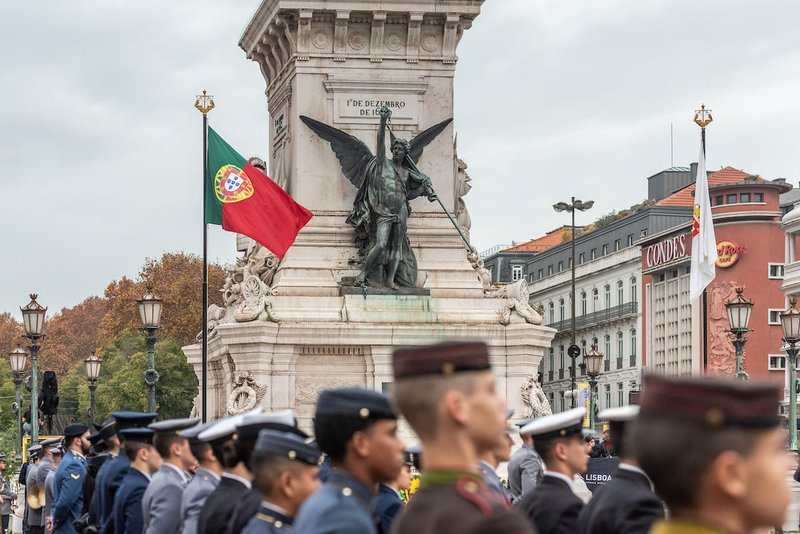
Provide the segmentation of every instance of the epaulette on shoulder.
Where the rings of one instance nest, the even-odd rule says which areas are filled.
[[[486,517],[491,516],[493,512],[492,504],[488,501],[484,495],[480,484],[471,478],[463,477],[456,482],[456,488],[457,492],[462,498],[476,506]]]

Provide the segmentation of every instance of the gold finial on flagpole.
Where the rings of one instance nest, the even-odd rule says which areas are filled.
[[[704,103],[699,110],[696,110],[694,117],[694,122],[704,130],[713,120],[710,109],[708,110],[705,109]]]
[[[197,95],[195,104],[193,105],[203,114],[204,118],[215,106],[213,99],[213,95],[208,95],[206,91],[207,90],[203,90],[201,95]]]

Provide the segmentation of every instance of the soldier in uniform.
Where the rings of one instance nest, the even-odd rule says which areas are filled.
[[[585,472],[588,466],[589,448],[582,436],[582,424],[586,410],[582,407],[539,418],[527,424],[521,431],[533,436],[536,450],[542,458],[546,467],[542,480],[533,490],[518,501],[517,505],[529,518],[540,534],[572,534],[576,532],[578,516],[585,503],[574,493],[572,483],[575,475]]]
[[[498,443],[493,449],[486,451],[480,455],[479,460],[478,469],[484,477],[487,488],[492,492],[501,500],[510,506],[511,502],[511,495],[503,486],[499,477],[496,471],[500,463],[509,461],[511,456],[511,451],[513,444],[510,434],[514,429],[507,426],[506,431]],[[513,416],[513,409],[507,412],[507,419]]]
[[[392,483],[380,483],[375,505],[374,514],[377,521],[377,528],[378,534],[389,534],[395,518],[402,509],[404,504],[400,491],[409,491],[412,480],[411,467],[414,463],[407,449],[404,452],[404,463],[398,476]]]
[[[533,439],[530,434],[526,434],[522,433],[522,429],[534,419],[529,419],[516,424],[520,429],[520,437],[522,441],[522,446],[513,453],[508,465],[508,478],[512,501],[516,502],[524,495],[535,487],[541,480],[543,476],[543,470],[542,459],[536,451],[534,447]]]
[[[161,466],[161,458],[152,443],[154,434],[154,430],[147,428],[133,427],[121,430],[119,434],[123,442],[124,454],[129,458],[129,467],[114,497],[114,502],[110,518],[106,523],[106,528],[111,529],[116,534],[142,534],[144,528],[142,500],[151,478]]]
[[[487,489],[483,477],[476,471],[479,455],[496,446],[503,435],[506,423],[504,402],[497,394],[487,346],[479,342],[451,342],[434,345],[399,349],[393,353],[395,403],[423,444],[421,486],[395,521],[393,534],[421,534],[451,532],[466,534],[502,532],[506,534],[529,533],[533,532],[528,522]]]
[[[652,479],[657,494],[663,498],[669,510],[669,519],[656,523],[651,531],[655,534],[679,534],[750,533],[782,524],[791,500],[791,492],[786,480],[786,471],[793,467],[785,442],[786,437],[779,414],[779,399],[783,399],[783,389],[777,385],[714,379],[671,379],[649,376],[644,381],[639,414],[633,430],[637,458],[641,467]]]
[[[187,485],[183,493],[181,502],[182,534],[197,534],[197,524],[200,513],[208,497],[218,486],[222,469],[219,461],[214,454],[209,444],[198,439],[199,434],[217,422],[213,421],[184,430],[180,434],[189,440],[189,445],[192,453],[198,461],[199,465],[193,478]]]
[[[44,534],[44,520],[42,510],[44,502],[43,495],[43,489],[37,485],[37,475],[40,465],[43,447],[39,443],[28,448],[28,453],[32,461],[29,465],[26,475],[26,505],[25,515],[30,534]]]
[[[197,462],[190,449],[188,439],[180,435],[180,431],[197,425],[199,418],[186,418],[161,421],[150,424],[148,428],[154,431],[153,445],[163,460],[161,466],[153,476],[142,499],[144,530],[144,534],[175,534],[181,530],[181,520],[180,509],[183,491],[188,481],[185,473]]]
[[[49,525],[52,524],[52,504],[54,500],[53,487],[53,483],[56,471],[63,458],[64,451],[61,445],[56,445],[49,450],[52,456],[54,468],[47,473],[44,483],[45,503],[43,512],[45,519],[45,525]]]
[[[115,456],[104,462],[97,475],[93,500],[97,500],[95,508],[97,516],[97,523],[100,534],[114,534],[113,524],[109,523],[116,493],[130,465],[130,460],[126,454],[119,452]],[[114,420],[114,429],[121,447],[124,441],[120,432],[124,429],[130,428],[145,427],[155,419],[159,414],[128,411],[111,413]],[[109,444],[109,451],[113,450]],[[110,438],[105,441],[110,443]]]
[[[88,514],[87,519],[87,525],[98,525],[98,499],[93,498],[97,484],[97,477],[100,469],[105,461],[117,456],[120,451],[120,442],[116,433],[114,418],[110,419],[100,424],[95,424],[95,432],[89,436],[89,440],[92,445],[92,449],[87,457],[87,473],[84,485],[84,513]]]
[[[0,454],[0,515],[2,515],[2,520],[0,534],[4,534],[7,532],[11,513],[11,506],[13,501],[17,499],[17,494],[11,490],[11,487],[6,477],[5,472],[7,468],[6,458],[6,454]]]
[[[52,520],[48,522],[48,531],[52,530],[57,534],[70,534],[77,533],[72,523],[79,518],[83,505],[83,483],[87,472],[85,456],[91,448],[88,440],[89,430],[87,426],[80,423],[74,423],[67,426],[64,430],[64,446],[67,450],[53,478],[53,501],[51,509]]]
[[[664,507],[653,491],[652,481],[639,466],[630,439],[630,428],[639,411],[639,407],[635,405],[603,410],[598,415],[600,420],[609,422],[610,438],[620,459],[620,463],[610,482],[597,489],[590,500],[581,512],[578,521],[578,534],[613,534],[623,532],[627,534],[647,534],[655,521],[664,517]]]
[[[397,435],[397,416],[388,399],[378,392],[361,388],[347,387],[322,391],[318,399],[314,422],[315,437],[320,447],[330,458],[333,471],[321,489],[311,496],[301,507],[294,524],[296,531],[309,534],[356,532],[365,534],[376,533],[376,524],[372,514],[372,505],[379,483],[396,480],[403,462],[403,446]]]
[[[40,498],[42,507],[40,511],[42,519],[42,532],[44,532],[44,526],[46,522],[46,518],[49,516],[47,504],[46,481],[48,474],[54,471],[57,467],[54,462],[54,457],[51,449],[63,441],[61,437],[47,439],[39,443],[42,447],[41,458],[37,469],[35,482],[39,490]]]
[[[321,485],[318,478],[320,450],[296,433],[266,429],[260,431],[255,446],[251,461],[256,483],[262,499],[256,513],[239,533],[245,534],[276,534],[290,528],[294,517],[302,504]]]

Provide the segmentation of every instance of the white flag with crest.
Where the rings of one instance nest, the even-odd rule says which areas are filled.
[[[701,145],[700,154],[697,171],[693,215],[690,279],[690,301],[696,300],[715,277],[715,265],[718,258],[708,187],[704,152]]]

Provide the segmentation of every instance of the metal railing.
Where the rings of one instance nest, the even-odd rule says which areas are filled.
[[[512,247],[514,245],[508,244],[498,244],[480,253],[480,256],[482,259],[492,255],[501,251]]]
[[[617,357],[616,366],[617,369],[621,369],[623,366],[623,357]]]
[[[575,322],[576,329],[579,329],[604,323],[622,319],[638,314],[638,302],[633,301],[612,307],[576,317]],[[571,319],[568,318],[564,320],[549,324],[548,326],[555,329],[560,333],[571,330]]]

